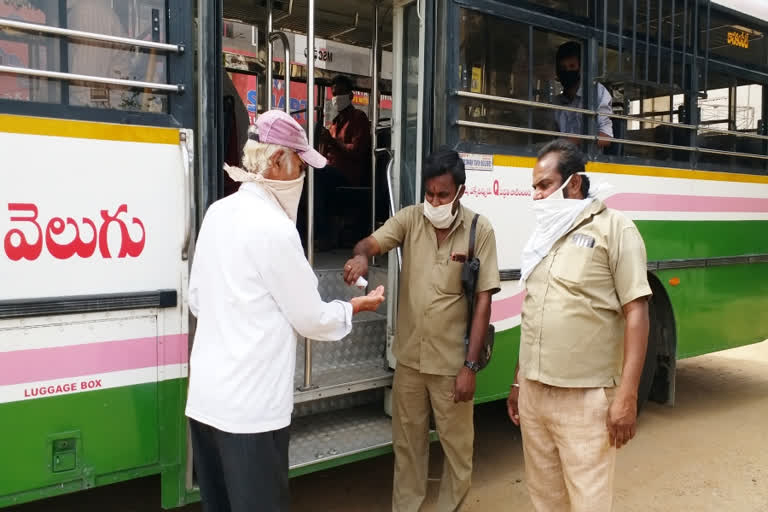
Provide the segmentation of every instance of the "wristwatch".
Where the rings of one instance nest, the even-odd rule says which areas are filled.
[[[464,366],[476,373],[480,370],[480,365],[476,362],[464,360]]]

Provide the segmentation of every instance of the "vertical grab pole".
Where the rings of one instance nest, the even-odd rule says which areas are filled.
[[[290,103],[290,78],[291,74],[290,53],[290,43],[285,33],[281,32],[273,32],[269,34],[269,45],[271,50],[273,42],[279,39],[283,45],[284,53],[284,94],[285,102],[284,109],[286,113],[291,114]]]
[[[265,100],[264,111],[269,111],[272,106],[272,94],[273,72],[272,68],[273,54],[272,44],[269,40],[270,35],[272,34],[273,26],[272,0],[267,0],[267,24],[266,28],[267,48],[267,55],[265,89]]]
[[[379,7],[378,0],[373,2],[373,29],[371,51],[372,55],[371,62],[372,67],[371,72],[372,81],[370,105],[372,106],[371,113],[371,196],[372,213],[371,214],[371,232],[375,231],[376,227],[376,197],[377,193],[376,184],[376,168],[377,160],[376,156],[377,140],[377,128],[379,117],[379,60],[378,56],[379,52]]]
[[[315,34],[314,20],[315,12],[315,0],[308,0],[307,35],[307,105],[306,112],[307,134],[310,147],[314,148],[314,136],[315,98],[314,94],[315,52],[314,38]],[[315,189],[314,174],[314,168],[308,167],[308,175],[307,214],[308,218],[307,227],[307,256],[310,266],[314,267],[314,193]],[[305,339],[305,361],[303,389],[312,389],[312,340]]]

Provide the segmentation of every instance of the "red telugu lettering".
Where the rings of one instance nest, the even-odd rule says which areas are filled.
[[[90,242],[83,242],[80,237],[80,233],[77,222],[72,218],[67,218],[66,224],[73,226],[75,231],[74,239],[69,244],[59,244],[53,240],[52,235],[61,235],[64,231],[66,226],[63,220],[57,217],[50,220],[46,229],[46,245],[51,255],[58,259],[66,259],[70,258],[75,254],[83,258],[87,258],[93,255],[95,251],[98,238],[98,233],[93,221],[87,218],[82,219],[83,223],[91,227],[93,235]]]
[[[8,257],[13,261],[18,261],[23,258],[32,261],[37,259],[40,255],[42,251],[43,243],[42,231],[40,226],[37,221],[38,213],[37,205],[25,203],[8,203],[8,209],[10,212],[17,211],[27,211],[31,212],[31,216],[13,216],[9,219],[13,222],[31,222],[37,230],[38,234],[37,242],[33,244],[29,244],[24,233],[18,228],[11,229],[5,236],[4,245],[5,251]],[[14,244],[12,238],[14,234],[20,238],[18,245]]]
[[[123,258],[126,256],[138,257],[144,249],[146,235],[143,223],[136,216],[132,220],[133,224],[138,224],[142,231],[141,239],[137,242],[132,240],[127,227],[124,221],[117,217],[122,213],[127,213],[127,205],[123,204],[118,209],[114,215],[110,215],[107,210],[101,210],[101,214],[103,221],[99,234],[99,248],[101,253],[104,258],[112,258],[108,245],[108,230],[110,223],[115,222],[119,224],[121,235],[121,247],[117,258]]]
[[[69,216],[65,219],[56,216],[47,223],[44,236],[38,220],[38,206],[30,203],[8,203],[8,212],[28,212],[27,216],[10,216],[11,222],[31,222],[37,230],[37,240],[33,243],[29,243],[24,232],[18,228],[11,229],[6,234],[4,240],[4,250],[11,261],[18,261],[22,259],[33,261],[41,255],[44,242],[50,254],[55,258],[65,260],[77,255],[85,259],[94,256],[97,244],[103,258],[112,258],[108,243],[109,226],[113,222],[118,223],[121,239],[117,258],[138,257],[144,250],[146,239],[146,232],[143,222],[137,217],[131,218],[131,223],[141,228],[141,237],[137,240],[132,239],[126,222],[118,217],[128,211],[126,204],[120,205],[113,216],[106,210],[101,210],[102,224],[99,230],[93,220],[83,217],[82,224],[89,227],[92,234],[91,240],[86,242],[82,240],[77,221]],[[58,242],[53,238],[63,234],[68,225],[74,228],[73,240],[64,244]]]

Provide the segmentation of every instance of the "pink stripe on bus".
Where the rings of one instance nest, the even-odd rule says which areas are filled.
[[[36,349],[0,352],[0,385],[9,385],[136,369],[173,364],[179,364],[188,362],[187,334],[174,335]]]
[[[525,295],[525,290],[513,296],[503,299],[497,300],[492,303],[491,322],[497,322],[511,318],[521,314],[522,305]]]
[[[606,206],[620,210],[631,211],[695,212],[754,212],[763,213],[768,212],[768,198],[700,196],[669,194],[620,193],[605,199]]]

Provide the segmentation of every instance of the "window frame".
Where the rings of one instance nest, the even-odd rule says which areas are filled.
[[[185,90],[180,93],[168,92],[168,111],[163,113],[145,112],[66,105],[58,103],[46,103],[6,99],[0,99],[0,112],[7,114],[98,122],[178,128],[182,127],[193,128],[195,123],[196,99],[196,90],[194,78],[194,64],[196,43],[194,29],[194,4],[183,0],[165,0],[165,18],[167,39],[169,43],[184,45],[185,51],[181,53],[170,52],[165,55],[168,62],[166,82],[182,84]]]
[[[447,39],[453,43],[447,53],[451,57],[445,61],[445,74],[448,80],[448,94],[447,143],[458,150],[476,153],[494,153],[535,156],[534,152],[530,147],[522,146],[481,144],[473,141],[460,139],[458,124],[461,98],[455,94],[461,89],[459,74],[459,38],[461,30],[461,10],[465,9],[523,24],[536,29],[541,29],[584,41],[583,83],[593,83],[599,71],[598,49],[602,45],[604,34],[596,18],[593,27],[570,19],[558,18],[549,14],[533,11],[522,2],[501,3],[495,0],[448,0],[449,21],[447,25],[450,32]],[[762,116],[764,133],[768,136],[768,69],[764,72],[731,62],[723,62],[710,55],[708,65],[705,67],[705,55],[687,54],[688,63],[695,72],[689,70],[686,82],[682,85],[687,107],[697,106],[698,92],[704,85],[698,83],[698,73],[705,71],[732,74],[746,81],[763,84],[763,97]],[[688,145],[691,156],[687,162],[607,155],[595,152],[589,155],[592,160],[608,162],[667,167],[671,164],[679,168],[710,170],[747,174],[768,174],[768,160],[759,168],[742,168],[732,165],[724,169],[700,162],[697,139],[698,130],[691,130],[691,139]],[[609,48],[617,49],[621,38],[623,48],[631,48],[632,36],[620,36],[610,30],[605,38]],[[645,41],[637,40],[637,51],[657,52],[656,45],[651,42],[646,50]],[[586,109],[594,110],[597,93],[594,89],[591,94],[586,95]],[[588,133],[596,131],[593,123],[587,123]],[[670,52],[662,47],[661,57],[669,57]],[[699,124],[697,117],[687,120],[691,124]],[[689,112],[695,116],[697,112],[688,108]],[[767,139],[764,147],[768,147]]]

